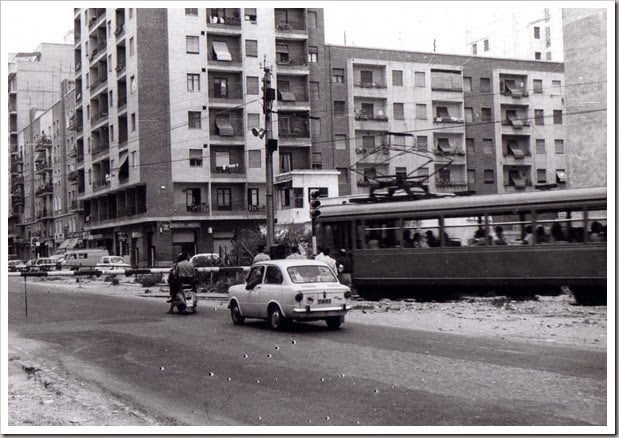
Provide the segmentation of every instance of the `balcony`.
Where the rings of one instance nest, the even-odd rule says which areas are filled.
[[[91,123],[92,127],[90,128],[94,128],[96,124],[97,124],[103,121],[107,120],[108,114],[107,110],[104,110],[97,113],[94,113],[91,118]]]
[[[52,146],[52,141],[51,136],[43,135],[37,141],[35,149],[35,152],[43,151],[48,148]]]
[[[524,81],[517,85],[514,81],[500,81],[500,95],[505,96],[512,97],[510,98],[518,99],[529,96],[529,92],[524,86]]]
[[[42,161],[40,161],[35,163],[35,173],[43,173],[47,171],[52,171],[52,167],[51,163],[46,160]]]
[[[126,68],[126,64],[122,63],[123,64],[119,64],[115,69],[117,76],[120,76],[125,72]]]
[[[67,129],[70,130],[75,130],[76,128],[76,123],[75,116],[71,116],[68,120],[68,124]]]
[[[105,143],[97,144],[92,147],[92,158],[95,159],[95,158],[105,154],[109,153],[110,147],[109,149],[109,144],[110,143],[106,142]]]
[[[94,181],[92,185],[93,189],[93,192],[103,190],[110,187],[110,181],[108,180],[100,180],[98,181]]]
[[[117,24],[117,27],[114,33],[115,37],[118,39],[119,39],[124,35],[125,29],[124,23]]]
[[[45,208],[41,211],[37,212],[36,217],[38,220],[45,219],[51,219],[52,213],[50,212],[52,211]]]
[[[438,116],[433,118],[434,123],[438,123],[459,124],[464,124],[464,119],[460,118],[457,118],[449,116],[443,117],[438,117]]]
[[[241,26],[240,9],[232,8],[228,8],[224,9],[207,9],[207,28],[209,33],[230,34],[239,34],[241,31]]]
[[[12,202],[13,206],[24,205],[24,199],[23,194],[19,193],[12,193],[11,199],[12,197]]]
[[[75,212],[82,211],[83,211],[84,207],[83,206],[83,201],[74,200],[72,201],[71,202],[69,208],[72,211],[77,211]]]
[[[52,182],[50,182],[40,187],[35,190],[35,196],[39,197],[40,196],[54,195],[53,194],[53,187],[54,187]]]
[[[205,202],[201,202],[203,203],[198,203],[189,205],[185,204],[175,204],[174,209],[176,213],[181,213],[183,214],[188,213],[194,215],[200,215],[209,212],[209,205]]]
[[[76,183],[78,179],[78,172],[76,171],[70,171],[68,175],[68,181],[74,183]]]

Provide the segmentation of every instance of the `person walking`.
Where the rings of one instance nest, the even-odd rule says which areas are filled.
[[[171,296],[170,300],[171,306],[167,314],[172,314],[174,310],[175,305],[176,296],[184,284],[190,284],[195,292],[195,270],[194,266],[190,261],[189,253],[181,253],[177,259],[177,263],[172,270],[171,277],[172,279],[170,283]]]
[[[302,255],[301,256],[298,246],[296,246],[291,249],[292,253],[286,258],[289,259],[305,259],[307,258]]]
[[[338,270],[338,278],[341,283],[351,288],[352,282],[351,276],[352,270],[352,263],[345,249],[340,249],[339,257],[336,258],[336,262]]]
[[[270,261],[271,259],[264,245],[260,245],[258,248],[258,253],[254,258],[253,262],[254,264],[262,261]]]
[[[333,271],[334,275],[338,275],[338,270],[337,265],[335,259],[331,258],[330,255],[330,249],[328,248],[324,248],[323,251],[324,256],[320,259],[320,262],[324,263]]]

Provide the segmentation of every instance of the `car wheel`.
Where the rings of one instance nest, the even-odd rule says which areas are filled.
[[[233,324],[238,325],[239,325],[243,324],[245,319],[242,315],[239,308],[237,303],[235,301],[232,305],[231,310],[231,318],[233,322]]]
[[[344,321],[344,317],[342,316],[337,316],[339,317],[335,317],[327,318],[326,321],[328,328],[334,330],[339,328],[340,326]]]
[[[270,325],[273,330],[282,330],[286,327],[287,323],[287,319],[283,315],[279,307],[275,305],[270,311],[269,315],[269,319]]]

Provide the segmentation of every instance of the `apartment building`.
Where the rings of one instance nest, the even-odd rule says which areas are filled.
[[[518,5],[518,7],[502,7],[494,12],[489,16],[482,14],[468,22],[466,33],[466,43],[469,53],[475,56],[513,58],[531,60],[556,61],[561,63],[564,59],[562,13],[562,8],[545,8],[534,5]]]
[[[348,178],[340,176],[340,193],[353,195],[366,193],[380,182],[399,176],[424,183],[434,192],[508,193],[553,184],[564,186],[567,180],[565,155],[566,133],[563,115],[565,104],[563,97],[565,87],[563,65],[559,63],[486,58],[334,46],[327,46],[326,74],[330,75],[328,95],[332,97],[332,122],[325,130],[326,141],[319,140],[316,149],[331,147],[335,158],[334,169],[348,169]]]
[[[280,139],[274,158],[276,175],[294,170],[312,169],[312,138],[309,120],[310,107],[310,80],[324,46],[323,16],[321,9],[192,8],[170,9],[91,8],[75,10],[74,24],[76,77],[76,136],[78,193],[84,209],[84,228],[90,245],[104,247],[116,254],[130,255],[133,265],[167,265],[179,251],[229,253],[236,230],[264,223],[266,198],[264,139],[252,134],[252,129],[271,129],[270,136]],[[273,126],[265,127],[262,103],[265,66],[271,67],[271,87],[276,89]]]
[[[9,175],[8,248],[8,254],[17,255],[22,243],[23,232],[19,226],[25,200],[24,184],[25,179],[22,174],[24,163],[24,151],[28,146],[19,141],[20,132],[31,123],[32,108],[43,110],[48,109],[62,97],[61,81],[72,78],[74,73],[73,66],[72,45],[42,43],[34,52],[9,54],[8,77],[8,140],[11,171]]]
[[[568,125],[568,133],[570,141],[570,153],[568,163],[568,171],[571,176],[570,187],[600,187],[608,185],[608,150],[614,146],[614,142],[608,138],[608,55],[607,38],[608,14],[606,9],[580,8],[563,9],[564,41],[566,51],[565,66],[566,82],[578,85],[568,87],[566,91],[566,105],[568,113],[573,114]]]

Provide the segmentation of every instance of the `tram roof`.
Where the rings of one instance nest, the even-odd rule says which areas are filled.
[[[576,205],[586,201],[607,200],[607,188],[603,187],[593,188],[570,189],[547,191],[501,194],[479,195],[411,200],[388,202],[362,203],[352,203],[347,199],[333,199],[327,204],[321,207],[321,214],[320,219],[325,219],[330,217],[375,215],[408,212],[475,209],[476,210],[487,210],[512,206],[517,207],[531,206],[543,204]]]

